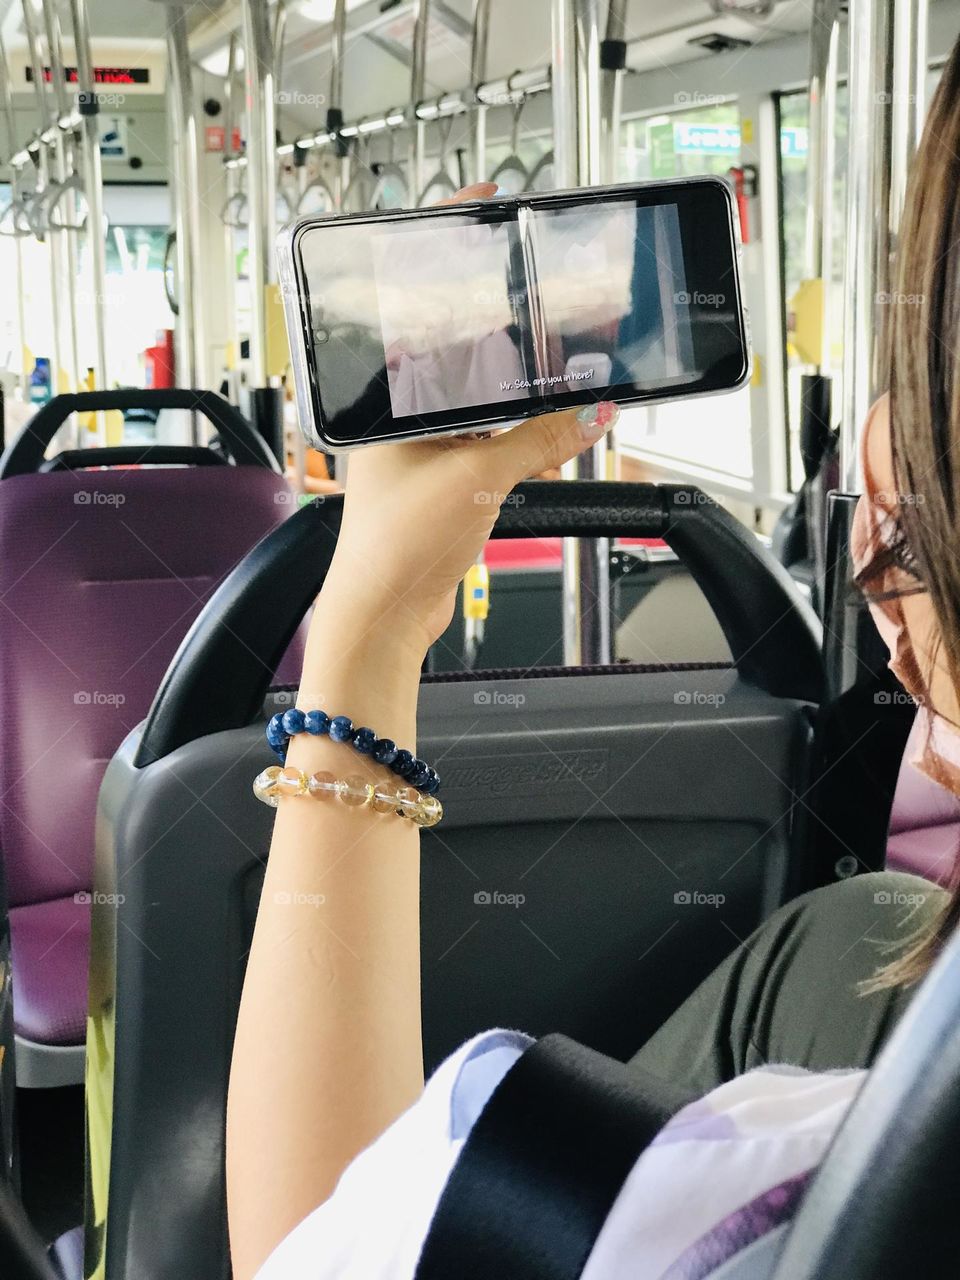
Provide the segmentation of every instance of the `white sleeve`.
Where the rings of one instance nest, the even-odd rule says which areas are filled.
[[[633,1280],[636,1276],[707,1277],[755,1240],[792,1217],[811,1173],[817,1168],[865,1078],[865,1071],[814,1073],[775,1065],[753,1070],[726,1083],[678,1113],[638,1158],[608,1215],[582,1273],[582,1280]]]
[[[436,1070],[418,1101],[346,1169],[330,1199],[315,1210],[280,1243],[257,1274],[256,1280],[411,1280],[443,1189],[471,1128],[497,1085],[532,1041],[521,1033],[498,1030],[485,1033],[466,1043]]]

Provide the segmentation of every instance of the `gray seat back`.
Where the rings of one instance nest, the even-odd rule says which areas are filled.
[[[422,893],[424,1043],[428,1070],[469,1034],[495,1024],[564,1033],[610,1054],[625,1056],[635,1050],[707,973],[778,904],[808,884],[794,795],[810,744],[809,704],[819,693],[817,630],[788,581],[771,571],[756,541],[699,498],[672,524],[672,489],[562,484],[528,486],[525,505],[511,508],[498,529],[513,534],[518,508],[528,531],[657,533],[676,544],[714,604],[739,667],[618,668],[434,678],[421,691],[423,755],[440,763],[446,817],[438,831],[424,833]],[[334,503],[300,513],[252,552],[181,647],[146,724],[128,737],[106,772],[98,818],[88,1083],[91,1178],[87,1271],[103,1262],[107,1280],[147,1273],[155,1280],[208,1280],[229,1276],[223,1174],[224,1114],[232,1036],[273,818],[251,793],[251,778],[271,760],[265,742],[262,676],[315,590],[336,536]],[[266,713],[292,701],[283,691],[269,698]],[[711,580],[709,546],[720,562]],[[294,577],[308,563],[314,576]]]

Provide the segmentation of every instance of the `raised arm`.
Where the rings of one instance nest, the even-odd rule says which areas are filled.
[[[418,827],[394,815],[308,797],[281,799],[243,992],[233,1056],[227,1119],[227,1170],[231,1244],[235,1280],[249,1280],[279,1241],[332,1191],[347,1163],[416,1099],[423,1085],[420,1027]],[[488,538],[503,497],[524,477],[558,465],[595,441],[613,424],[617,411],[610,405],[543,416],[490,439],[463,438],[359,450],[350,460],[343,524],[336,553],[311,623],[298,706],[344,716],[413,751],[420,667],[428,647],[450,622],[458,583]],[[298,769],[397,785],[396,776],[342,744],[301,733],[290,742],[288,763]]]

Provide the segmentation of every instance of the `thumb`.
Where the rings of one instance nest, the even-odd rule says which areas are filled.
[[[620,415],[619,407],[614,402],[602,401],[570,409],[539,415],[493,438],[484,447],[498,449],[501,455],[499,460],[514,484],[528,477],[561,465],[598,441],[615,425]]]

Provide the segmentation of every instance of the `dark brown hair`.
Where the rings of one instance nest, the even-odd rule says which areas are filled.
[[[910,499],[899,504],[899,561],[928,592],[940,635],[940,650],[955,689],[960,690],[960,39],[948,60],[933,100],[908,185],[901,224],[887,346],[893,467],[897,493]],[[882,970],[873,986],[914,982],[926,972],[947,937],[960,923],[960,857],[948,901],[933,928],[914,940],[903,956]],[[879,577],[885,565],[882,552],[861,576],[861,580]]]

